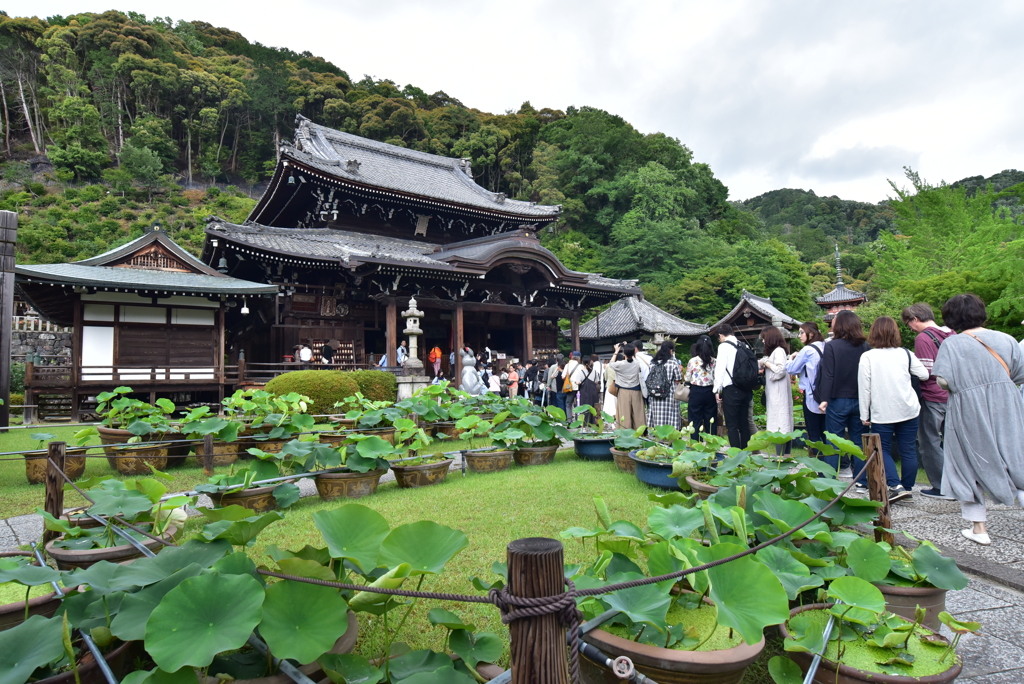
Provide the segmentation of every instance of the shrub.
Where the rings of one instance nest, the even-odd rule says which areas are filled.
[[[24,405],[24,395],[21,393],[11,392],[9,395],[10,402],[9,407],[10,405],[9,413],[12,415],[23,415],[23,408],[14,408]]]
[[[311,412],[315,414],[332,414],[334,404],[360,391],[360,387],[350,373],[339,371],[317,370],[305,370],[286,373],[273,379],[265,385],[265,390],[277,394],[284,394],[295,392],[308,396],[314,402]]]
[[[392,373],[384,371],[364,370],[366,371],[354,371],[350,374],[358,384],[360,392],[368,399],[375,401],[397,401],[397,380]]]

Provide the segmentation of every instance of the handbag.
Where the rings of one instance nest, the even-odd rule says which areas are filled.
[[[680,402],[688,403],[690,394],[690,386],[679,382],[674,388],[673,393],[673,399]]]
[[[613,381],[608,387],[608,392],[613,396],[617,397],[619,389],[618,385]]]
[[[924,400],[921,385],[921,380],[911,372],[912,357],[910,351],[905,349],[908,357],[908,373],[910,377],[911,385],[918,399],[920,405],[923,406],[923,402]]]

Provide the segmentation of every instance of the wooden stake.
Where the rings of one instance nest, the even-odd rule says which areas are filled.
[[[54,517],[59,519],[63,513],[64,501],[64,479],[61,473],[65,470],[66,443],[61,441],[51,441],[48,446],[48,461],[45,482],[45,495],[44,510]],[[44,545],[60,533],[44,529],[43,540]]]
[[[885,528],[892,529],[886,477],[880,437],[877,433],[865,433],[862,437],[862,446],[865,458],[870,458],[874,453],[875,457],[867,469],[868,486],[871,500],[882,502],[883,506],[878,509],[878,516],[875,522],[876,527],[875,534],[876,541],[884,541],[892,546],[895,542],[893,534],[876,528]]]
[[[212,476],[214,471],[213,461],[214,455],[213,436],[211,433],[204,436],[202,448],[202,459],[204,472],[204,476],[208,477]]]
[[[569,684],[565,628],[560,626],[556,613],[543,616],[518,619],[510,623],[512,684]],[[514,541],[507,546],[509,590],[513,596],[532,598],[560,595],[565,591],[562,542],[547,538],[527,538]]]
[[[0,426],[9,427],[12,322],[14,313],[13,301],[15,274],[15,247],[17,239],[18,223],[18,214],[10,211],[0,211],[0,321],[4,327],[0,333],[0,401]]]

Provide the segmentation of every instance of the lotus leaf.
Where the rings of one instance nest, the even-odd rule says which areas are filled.
[[[113,635],[124,641],[137,641],[145,638],[147,620],[152,612],[167,593],[188,578],[198,576],[202,570],[201,565],[193,564],[178,571],[166,578],[137,592],[125,595],[118,611],[111,623],[110,627]]]
[[[168,593],[153,611],[146,625],[146,650],[160,668],[173,673],[184,666],[207,667],[218,652],[242,648],[261,619],[264,592],[258,581],[247,575],[229,575],[209,574],[186,579]]]
[[[347,617],[348,613],[347,605],[336,589],[301,582],[281,581],[267,586],[263,608],[263,617],[259,630],[270,650],[277,657],[297,660],[301,664],[310,663],[331,649],[337,639],[345,633],[348,623]]]
[[[349,600],[349,608],[358,612],[366,612],[377,615],[383,614],[398,604],[393,597],[372,592],[359,591]],[[398,589],[410,575],[411,566],[405,562],[388,571],[368,586],[376,588]]]
[[[671,596],[657,585],[651,584],[617,591],[607,595],[604,599],[609,608],[621,611],[625,615],[633,622],[649,625],[664,634],[666,627],[666,616],[671,603]],[[609,576],[609,581],[615,583],[645,578],[641,573],[629,572]]]
[[[384,673],[368,661],[365,657],[351,654],[337,654],[327,653],[317,660],[334,684],[378,684],[384,677]]]
[[[781,532],[785,533],[801,524],[813,516],[815,512],[804,502],[785,499],[773,493],[763,490],[754,495],[755,502],[754,510],[772,521]],[[827,524],[820,520],[816,520],[793,534],[791,538],[797,539],[806,538],[812,538],[821,541],[831,541]]]
[[[235,521],[244,520],[252,515],[252,510],[236,504],[234,504],[221,508],[212,508],[200,507],[197,509],[209,522],[218,522],[224,520]]]
[[[804,591],[821,586],[825,583],[821,577],[816,575],[812,576],[806,565],[796,560],[787,550],[774,546],[770,546],[756,552],[756,559],[770,569],[782,584],[790,601],[796,600],[797,596]]]
[[[885,608],[885,600],[879,589],[863,579],[857,577],[847,576],[838,578],[832,581],[828,588],[828,596],[838,600],[844,604],[875,613],[882,613]]]
[[[965,588],[968,583],[968,579],[958,568],[953,559],[942,556],[930,542],[922,542],[912,553],[914,569],[926,578],[927,582],[936,588],[950,590],[959,590]]]
[[[439,625],[451,630],[466,630],[473,631],[476,627],[465,623],[454,613],[444,609],[436,608],[430,610],[428,614],[428,618],[431,624],[435,626]]]
[[[460,531],[429,521],[421,521],[395,527],[386,537],[380,547],[378,563],[387,567],[393,567],[402,563],[408,563],[411,567],[411,575],[439,574],[449,560],[468,545],[468,538]]]
[[[792,617],[788,622],[788,629],[792,636],[784,641],[784,650],[791,652],[805,652],[815,654],[822,654],[825,648],[824,625],[807,614],[802,613]]]
[[[646,540],[640,528],[630,522],[623,520],[619,520],[614,522],[609,526],[608,530],[614,537],[642,542]]]
[[[456,670],[450,661],[447,665],[443,666],[432,672],[418,672],[406,678],[393,678],[392,681],[396,684],[475,684],[476,681],[472,677]]]
[[[789,618],[789,609],[786,591],[780,582],[767,567],[748,556],[711,568],[707,570],[711,588],[709,596],[718,609],[719,624],[736,629],[748,644],[756,644],[762,639],[765,626],[780,624]],[[722,543],[702,550],[697,554],[699,559],[704,562],[721,559],[746,550],[744,546]]]
[[[90,514],[98,516],[123,516],[129,519],[133,519],[141,513],[148,511],[152,508],[153,503],[145,493],[136,490],[122,489],[96,489],[89,492],[95,503],[88,509]]]
[[[846,560],[848,566],[853,572],[855,576],[872,583],[881,581],[889,574],[890,566],[890,559],[888,553],[875,542],[866,538],[859,538],[851,543],[847,549]]]
[[[378,556],[382,542],[389,536],[390,528],[386,520],[374,510],[360,504],[348,504],[336,509],[317,512],[313,517],[316,526],[327,543],[329,552],[333,558],[346,559],[354,563],[365,575],[378,566]]]
[[[227,555],[219,560],[211,567],[211,571],[223,575],[249,575],[259,582],[261,586],[265,586],[266,582],[263,576],[258,573],[255,564],[244,551],[239,551]]]
[[[462,658],[469,667],[475,669],[480,662],[496,662],[501,655],[503,648],[501,639],[495,634],[488,632],[473,633],[470,629],[455,629],[449,636],[448,644],[451,651]]]
[[[276,511],[271,511],[264,514],[235,521],[224,520],[206,525],[199,534],[203,538],[211,541],[222,539],[227,540],[232,546],[247,546],[253,543],[260,531],[269,525],[284,518],[282,514]]]
[[[283,483],[277,486],[271,491],[279,508],[287,508],[299,500],[301,493],[300,489],[295,483]]]
[[[980,623],[971,621],[962,621],[956,620],[949,612],[941,611],[938,616],[940,621],[956,634],[960,635],[968,633],[978,633],[981,627]]]
[[[48,583],[54,581],[60,581],[61,577],[61,573],[46,566],[39,566],[23,564],[14,564],[14,567],[7,569],[0,569],[0,584],[8,582],[16,582],[25,586],[36,586]]]
[[[62,621],[57,619],[34,615],[16,627],[0,632],[0,684],[22,684],[27,681],[35,669],[60,659],[64,654]]]
[[[169,673],[157,668],[147,671],[139,671],[133,672],[122,679],[121,684],[196,684],[198,680],[196,672],[193,668],[186,667],[172,673]]]
[[[332,570],[316,561],[292,557],[294,558],[283,558],[277,561],[280,573],[288,575],[311,578],[329,581],[336,581],[337,578]]]
[[[677,537],[688,537],[703,524],[703,515],[700,509],[687,508],[677,505],[673,505],[666,508],[660,507],[654,508],[649,515],[647,523],[651,532],[665,540],[670,540]]]

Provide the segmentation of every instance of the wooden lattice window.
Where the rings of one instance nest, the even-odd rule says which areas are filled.
[[[188,265],[176,256],[167,252],[157,245],[153,245],[132,255],[123,261],[114,265],[120,267],[147,270],[160,270],[182,272],[194,272],[194,268]]]

